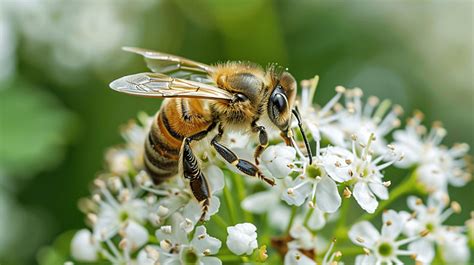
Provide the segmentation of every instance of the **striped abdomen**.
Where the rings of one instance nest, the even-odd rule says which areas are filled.
[[[158,184],[178,173],[178,164],[181,146],[185,137],[188,137],[207,129],[212,122],[212,118],[207,106],[207,101],[200,99],[180,99],[165,99],[162,104],[160,111],[157,113],[148,136],[145,142],[145,147],[144,164],[147,171],[150,175],[155,183]]]

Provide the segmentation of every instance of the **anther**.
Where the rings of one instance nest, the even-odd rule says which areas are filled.
[[[341,86],[336,86],[335,91],[338,93],[344,93],[346,91],[345,87]]]
[[[346,186],[343,191],[343,197],[347,199],[351,197],[352,193],[348,187]]]
[[[451,208],[454,212],[455,213],[459,214],[460,213],[462,209],[461,210],[461,205],[457,202],[456,201],[452,201],[451,204]]]

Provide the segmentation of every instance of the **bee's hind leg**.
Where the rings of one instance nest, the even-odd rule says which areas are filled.
[[[246,160],[238,158],[236,154],[227,147],[220,143],[219,144],[220,137],[221,139],[223,133],[223,129],[219,126],[219,133],[211,140],[211,144],[219,154],[222,157],[229,163],[233,165],[240,171],[249,176],[256,177],[264,181],[273,187],[275,184],[275,179],[268,178],[261,173],[257,166]]]
[[[190,180],[190,185],[193,195],[202,205],[202,213],[199,221],[203,221],[208,211],[210,203],[210,197],[211,195],[208,183],[206,178],[199,167],[199,164],[189,144],[191,140],[190,138],[186,138],[184,141],[181,158],[182,162],[183,173],[185,178]]]

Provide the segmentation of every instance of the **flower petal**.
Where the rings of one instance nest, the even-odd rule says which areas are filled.
[[[242,202],[241,205],[242,208],[253,213],[261,214],[270,210],[276,205],[278,204],[279,200],[279,196],[275,189],[269,189],[269,190],[258,192],[246,197]]]
[[[386,187],[381,183],[374,183],[372,182],[368,184],[370,189],[376,196],[382,200],[387,200],[389,197],[389,193],[387,187]]]
[[[445,233],[445,243],[442,247],[442,254],[444,259],[452,263],[456,264],[462,264],[466,262],[470,259],[470,253],[468,245],[468,241],[466,236],[462,234],[454,232],[449,232],[449,231]]]
[[[419,239],[413,242],[408,245],[408,250],[413,251],[416,255],[416,260],[423,263],[424,264],[430,264],[432,261],[435,255],[434,247],[433,243],[428,240],[424,238]]]
[[[193,222],[193,224],[196,224],[199,220],[202,213],[202,206],[197,200],[191,199],[188,203],[184,208],[182,213],[183,213],[184,218],[187,218]],[[220,201],[218,197],[216,196],[212,196],[210,200],[210,205],[207,213],[204,219],[205,221],[209,220],[211,216],[217,213],[220,206]]]
[[[218,192],[222,190],[224,187],[224,174],[220,168],[215,165],[210,165],[204,169],[205,175],[206,175],[209,182],[210,189],[213,194]]]
[[[384,212],[382,218],[383,216],[383,224],[381,233],[384,238],[389,238],[393,240],[394,240],[398,237],[402,230],[404,226],[404,223],[401,217],[398,213],[393,210],[389,210],[385,212]]]
[[[128,242],[127,246],[132,250],[138,249],[139,248],[148,242],[149,235],[147,229],[141,225],[133,221],[130,221],[126,226],[125,231],[124,229],[125,234],[125,238],[129,241]]]
[[[318,230],[324,227],[326,223],[326,218],[325,220],[324,213],[317,207],[315,207],[315,208],[309,219],[307,224],[310,229],[314,230]]]
[[[91,262],[97,261],[98,257],[98,246],[93,237],[90,231],[86,229],[84,229],[77,231],[71,242],[71,254],[74,259],[78,261]]]
[[[347,181],[351,179],[349,172],[350,171],[356,172],[353,165],[354,157],[352,153],[347,150],[343,148],[337,147],[329,147],[326,152],[321,158],[323,163],[324,168],[328,175],[333,179],[338,182],[343,182]],[[346,161],[352,161],[348,166]]]
[[[377,260],[375,256],[370,254],[368,255],[358,255],[355,260],[355,265],[373,265],[377,264]]]
[[[374,213],[374,212],[378,205],[378,202],[375,197],[370,190],[367,184],[363,182],[357,182],[353,190],[353,194],[355,199],[361,207],[363,209],[369,213]]]
[[[332,179],[327,176],[323,176],[317,184],[316,189],[316,193],[317,205],[320,210],[324,212],[333,213],[337,211],[341,205],[341,198],[338,191],[336,184]]]
[[[292,169],[289,167],[294,160],[296,156],[296,151],[292,147],[278,145],[274,145],[267,148],[262,155],[262,166],[266,168],[271,173],[273,177],[278,178],[283,178],[287,176],[291,173]]]
[[[231,252],[237,255],[247,254],[248,255],[252,254],[253,250],[258,247],[257,242],[257,237],[256,228],[254,224],[248,223],[241,223],[243,224],[238,224],[234,226],[227,227],[228,236],[226,242],[227,246]]]
[[[294,249],[289,251],[288,251],[284,259],[284,265],[316,265],[316,264],[313,260],[309,258],[305,255],[300,252],[301,251],[295,250]]]
[[[272,210],[268,212],[269,218],[269,224],[273,227],[277,228],[280,231],[284,231],[288,225],[289,221],[289,218],[283,218],[282,220],[281,216],[290,216],[290,209],[282,204],[278,204],[270,209]]]
[[[288,185],[290,187],[286,192],[281,193],[281,199],[288,203],[289,205],[293,205],[298,206],[302,205],[311,192],[312,190],[312,182],[298,178],[297,178]],[[302,183],[302,182],[306,182],[307,183]]]
[[[221,241],[216,238],[212,237],[208,235],[205,227],[203,226],[198,226],[196,228],[194,236],[191,242],[191,246],[192,244],[200,254],[202,254],[206,251],[210,251],[208,253],[212,255],[217,254],[222,244]]]
[[[200,264],[203,265],[222,265],[222,261],[219,258],[215,257],[204,257],[200,258]]]
[[[353,243],[364,247],[371,248],[380,237],[379,233],[372,224],[367,221],[364,221],[357,223],[352,226],[349,232],[349,237]]]

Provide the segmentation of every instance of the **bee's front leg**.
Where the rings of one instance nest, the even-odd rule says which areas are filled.
[[[252,123],[252,131],[259,134],[258,136],[259,140],[259,144],[256,149],[254,155],[256,165],[259,165],[259,159],[261,155],[265,149],[268,145],[268,135],[266,131],[264,126],[260,126],[256,124],[256,121]]]
[[[211,195],[208,183],[206,178],[199,167],[199,164],[189,144],[191,140],[190,138],[186,138],[183,143],[182,156],[181,154],[183,173],[185,178],[190,180],[190,185],[193,195],[202,205],[202,213],[199,221],[203,221],[208,211],[210,203],[210,197]]]
[[[275,179],[268,178],[261,173],[257,166],[246,160],[238,158],[236,154],[227,147],[220,143],[219,144],[219,140],[222,136],[223,132],[222,128],[219,128],[219,134],[214,137],[211,141],[211,144],[215,149],[220,156],[224,158],[227,162],[233,165],[240,171],[245,174],[249,176],[256,177],[264,181],[272,186],[275,185]]]

